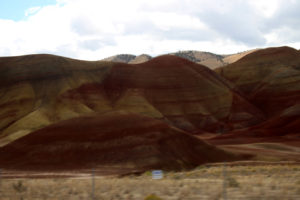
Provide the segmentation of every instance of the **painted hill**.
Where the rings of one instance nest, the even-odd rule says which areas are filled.
[[[0,101],[0,106],[4,109],[0,109],[1,122],[0,126],[1,134],[0,144],[4,145],[31,132],[57,122],[87,114],[94,114],[117,110],[124,110],[140,114],[164,121],[170,125],[194,133],[205,131],[215,132],[253,125],[261,121],[263,116],[257,108],[247,101],[224,80],[214,72],[203,66],[175,56],[167,55],[156,58],[144,63],[131,65],[121,63],[103,62],[87,62],[49,55],[30,55],[18,57],[1,58],[0,79],[0,90],[3,95]]]
[[[62,170],[91,169],[107,167],[119,167],[137,170],[144,170],[156,168],[170,170],[190,169],[202,163],[241,159],[241,158],[212,146],[178,129],[169,126],[161,121],[135,114],[122,111],[117,112],[112,112],[101,115],[74,118],[70,120],[62,121],[32,133],[0,149],[0,157],[1,167],[12,169],[49,170]]]
[[[264,111],[267,116],[271,117],[276,114],[277,114],[290,107],[300,103],[300,54],[297,50],[287,47],[281,47],[277,48],[270,48],[256,51],[244,57],[238,61],[230,65],[219,68],[215,71],[234,84],[238,90],[242,92],[245,97],[252,103],[263,111]]]
[[[285,136],[288,138],[292,138],[299,139],[300,134],[300,104],[296,104],[296,105],[290,107],[286,109],[282,112],[272,117],[266,121],[258,125],[248,128],[248,132],[253,134],[255,136],[264,137]]]
[[[78,161],[82,167],[125,165],[133,168],[148,169],[157,166],[168,169],[190,168],[201,163],[231,159],[232,155],[211,146],[191,135],[196,134],[200,138],[208,135],[212,136],[208,141],[214,144],[246,143],[252,141],[290,141],[299,139],[300,71],[300,51],[287,47],[257,50],[243,57],[236,62],[213,71],[202,65],[174,55],[163,55],[141,63],[139,61],[150,58],[142,54],[135,64],[105,61],[85,61],[44,54],[0,58],[0,147],[0,162],[9,167],[18,166],[44,166],[53,167],[68,155],[71,164],[62,168],[76,168]],[[17,161],[17,152],[26,152],[22,164]],[[53,151],[60,155],[53,160],[46,161],[41,158],[52,156]],[[98,161],[94,163],[88,154],[100,156]],[[78,160],[77,154],[87,159]],[[122,151],[126,152],[126,160]],[[128,62],[134,62],[135,57]],[[108,159],[105,155],[110,155]]]
[[[232,82],[246,99],[261,110],[266,115],[266,120],[253,126],[244,128],[239,130],[235,130],[225,135],[215,137],[209,141],[215,144],[238,144],[260,142],[294,143],[299,141],[300,133],[300,120],[299,122],[300,112],[300,55],[299,51],[288,47],[280,47],[276,48],[269,48],[256,51],[244,57],[235,63],[215,70],[225,78]]]
[[[220,78],[212,71],[203,66],[175,56],[165,55],[151,60],[145,63],[137,65],[126,66],[118,65],[114,66],[105,80],[104,85],[107,94],[112,102],[120,103],[124,106],[131,106],[130,110],[144,108],[143,113],[149,116],[166,120],[170,124],[182,129],[194,132],[201,130],[206,130],[215,131],[219,129],[221,120],[223,125],[228,128],[230,123],[236,124],[243,123],[253,123],[261,117],[259,111],[235,92],[231,90],[227,83]],[[236,122],[233,115],[242,115],[242,113],[247,113],[244,119]],[[131,105],[125,105],[126,99],[134,97],[137,101],[131,100]],[[151,104],[152,108],[147,110],[141,104],[146,103]],[[225,123],[223,122],[231,117],[233,120]]]
[[[300,104],[296,104],[295,106],[292,106],[286,109],[282,112],[257,125],[239,130],[235,130],[229,133],[220,136],[216,136],[207,140],[211,143],[216,144],[234,144],[241,145],[239,144],[258,143],[272,143],[287,144],[291,143],[293,147],[294,146],[299,146],[300,132]]]
[[[80,86],[84,83],[101,81],[107,71],[111,67],[110,63],[89,62],[76,60],[50,55],[27,55],[29,56],[11,57],[0,58],[0,91],[1,95],[0,102],[0,116],[1,146],[10,141],[29,133],[35,130],[49,125],[54,122],[79,116],[82,114],[94,112],[82,102],[70,102],[64,101],[60,96],[67,91]]]

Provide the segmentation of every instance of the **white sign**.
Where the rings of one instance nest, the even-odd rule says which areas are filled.
[[[163,178],[163,174],[162,170],[153,170],[152,173],[152,179],[162,179]]]

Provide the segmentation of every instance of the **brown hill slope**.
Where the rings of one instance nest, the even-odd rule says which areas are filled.
[[[296,104],[300,104],[300,54],[297,50],[287,47],[280,47],[278,48],[270,48],[256,51],[244,57],[238,61],[230,65],[216,69],[216,71],[225,78],[233,83],[239,91],[241,91],[246,96],[249,101],[261,109],[270,117],[281,112],[287,108]]]
[[[0,149],[0,157],[1,167],[5,168],[27,170],[59,170],[94,169],[106,167],[119,167],[137,170],[145,170],[154,168],[179,170],[191,168],[203,163],[240,159],[243,158],[225,152],[206,143],[178,129],[169,126],[165,123],[151,118],[122,111],[123,112],[111,112],[105,114],[75,118],[57,123],[32,133],[7,145]]]
[[[216,132],[255,124],[261,121],[262,116],[261,112],[240,96],[238,92],[233,91],[230,85],[214,72],[203,66],[175,56],[160,56],[145,63],[131,65],[119,63],[105,62],[91,62],[76,60],[50,55],[30,55],[17,57],[0,58],[0,91],[1,95],[0,102],[0,117],[1,121],[0,126],[1,135],[0,145],[4,145],[31,132],[62,120],[78,117],[87,114],[94,114],[117,110],[125,110],[163,120],[169,124],[184,130],[192,132],[200,132],[204,130]]]

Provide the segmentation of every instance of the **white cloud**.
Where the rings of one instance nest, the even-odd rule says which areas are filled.
[[[25,12],[25,16],[27,16],[31,15],[35,13],[42,8],[39,6],[35,7],[33,7],[26,10]]]
[[[263,14],[264,16],[268,18],[272,17],[279,8],[280,0],[263,0],[265,1],[259,0],[252,0],[248,2],[255,7],[259,13]]]
[[[146,53],[154,55],[186,49],[209,51],[217,53],[232,53],[258,47],[289,45],[300,49],[299,43],[300,21],[297,12],[300,8],[300,4],[291,0],[277,0],[273,1],[253,0],[245,1],[239,0],[233,1],[216,0],[212,1],[200,0],[130,0],[126,1],[116,0],[105,1],[97,0],[57,0],[57,5],[31,8],[26,11],[27,18],[22,21],[0,20],[0,56],[5,56],[35,53],[50,53],[83,59],[96,60],[116,54],[123,53],[139,54]]]

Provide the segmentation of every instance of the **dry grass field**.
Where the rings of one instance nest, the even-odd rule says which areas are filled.
[[[156,200],[160,199],[167,200],[181,200],[204,199],[212,200],[225,199],[243,199],[256,200],[260,199],[277,200],[300,199],[300,165],[296,163],[286,162],[279,163],[243,162],[237,163],[227,163],[225,168],[222,163],[218,164],[201,166],[191,171],[177,172],[168,172],[164,174],[164,178],[160,180],[153,180],[150,171],[138,176],[132,175],[123,177],[109,176],[94,176],[94,194],[93,196],[92,177],[89,175],[67,178],[6,178],[4,172],[1,180],[0,191],[0,200],[7,200],[12,199],[21,200],[30,199],[57,200],[84,200],[88,199],[101,200]]]

